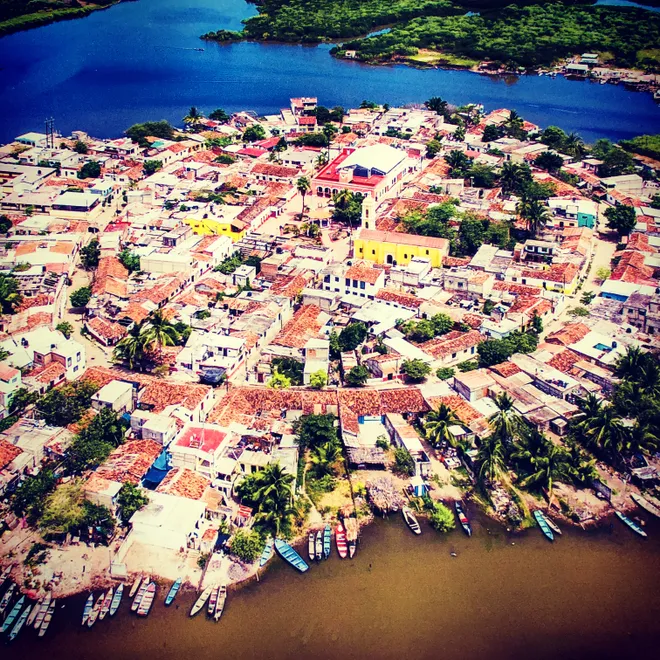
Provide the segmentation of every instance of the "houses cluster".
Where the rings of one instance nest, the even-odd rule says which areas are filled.
[[[511,112],[471,107],[460,111],[471,119],[464,128],[425,108],[360,108],[334,117],[335,135],[322,134],[316,98],[296,98],[278,114],[259,119],[241,112],[224,121],[199,118],[194,130],[164,138],[96,140],[79,131],[66,138],[30,132],[0,150],[0,212],[10,222],[0,253],[3,272],[18,280],[21,304],[0,318],[0,419],[12,416],[12,397],[23,388],[41,395],[69,380],[95,383],[91,416],[108,407],[127,421],[126,441],[83,481],[86,497],[117,512],[117,496],[124,482],[149,489],[150,503],[134,516],[116,562],[128,561],[147,545],[174,552],[187,548],[207,553],[221,541],[220,521],[247,524],[253,512],[237,503],[234,489],[243,477],[277,461],[297,479],[298,453],[293,424],[302,414],[335,414],[351,466],[372,467],[387,464],[379,438],[408,449],[422,478],[431,473],[431,456],[411,422],[444,402],[458,417],[450,432],[473,447],[487,433],[497,394],[509,393],[519,414],[534,426],[563,436],[580,396],[609,393],[616,382],[612,366],[629,344],[651,345],[660,328],[660,213],[650,202],[659,189],[643,172],[659,164],[638,160],[640,174],[601,178],[598,159],[566,159],[564,166],[575,186],[532,166],[532,178],[554,189],[544,208],[549,219],[533,238],[514,239],[509,227],[522,229],[516,196],[498,187],[477,187],[469,177],[452,174],[451,155],[460,151],[472,164],[498,169],[506,163],[531,164],[549,148],[536,138],[483,140],[486,128],[506,125]],[[9,491],[47,459],[62,458],[77,429],[50,428],[32,415],[13,420],[0,436],[0,491]],[[617,249],[614,264],[586,318],[564,316],[589,275],[597,249],[600,205],[634,206],[638,226]],[[156,313],[186,331],[177,345],[162,347],[166,377],[110,366],[110,349]],[[496,245],[486,240],[456,256],[454,238],[405,232],[410,213],[422,218],[449,201],[456,210],[446,223],[455,235],[464,216],[504,230],[509,239]],[[81,251],[92,243],[98,248],[97,263],[90,270],[91,296],[80,321],[85,337],[56,330],[67,313]],[[512,338],[540,325],[552,328],[533,351],[479,369],[479,348],[485,341]],[[354,350],[338,351],[335,341],[348,326],[360,323],[367,334]],[[352,227],[336,220],[339,196],[359,203]],[[410,385],[405,366],[413,361],[428,366],[426,382]],[[346,375],[358,366],[367,370],[365,388],[346,387]],[[282,369],[290,376],[290,388],[274,389],[273,378]],[[311,389],[313,377],[321,372],[328,385]],[[539,128],[523,121],[523,131],[532,135]],[[307,180],[303,206],[298,183]],[[92,346],[98,361],[87,363]],[[449,319],[436,329],[433,318]]]

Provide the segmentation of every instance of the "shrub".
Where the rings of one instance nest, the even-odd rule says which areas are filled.
[[[260,555],[264,547],[264,542],[261,536],[257,533],[253,531],[239,530],[235,535],[231,543],[231,552],[242,561],[248,563],[254,562]]]
[[[455,375],[455,371],[452,367],[441,367],[436,371],[436,375],[439,379],[443,380],[447,380]]]
[[[434,529],[441,532],[448,532],[455,528],[455,519],[450,509],[440,502],[435,502],[433,511],[430,516],[429,520]]]
[[[393,471],[402,476],[413,476],[415,471],[414,461],[411,455],[407,449],[402,447],[396,449],[394,453],[395,465],[394,463]]]

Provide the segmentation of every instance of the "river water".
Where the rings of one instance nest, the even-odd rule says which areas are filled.
[[[551,545],[536,528],[512,537],[493,522],[478,516],[470,540],[459,531],[440,536],[424,523],[421,537],[412,536],[398,515],[386,521],[378,521],[363,531],[361,544],[354,560],[339,560],[334,550],[331,558],[301,575],[275,557],[259,581],[230,594],[223,619],[216,624],[199,615],[191,621],[187,615],[195,595],[183,594],[172,608],[162,606],[166,588],[161,588],[149,618],[139,619],[130,613],[127,598],[115,618],[97,623],[92,630],[79,626],[85,595],[70,599],[63,610],[59,608],[45,639],[38,640],[32,631],[24,632],[3,657],[28,658],[45,657],[52,660],[139,658],[215,660],[219,658],[258,659],[426,659],[562,660],[657,658],[660,639],[660,524],[649,522],[649,539],[638,538],[617,520],[596,531],[567,530]]]
[[[489,110],[504,107],[515,108],[521,115],[543,126],[556,124],[568,131],[578,131],[588,142],[604,136],[616,140],[659,131],[660,110],[649,94],[628,93],[623,87],[530,76],[500,80],[463,71],[421,70],[403,66],[374,67],[331,59],[328,46],[300,46],[247,43],[224,45],[201,42],[199,35],[218,28],[241,29],[241,19],[255,13],[255,7],[240,0],[143,0],[126,2],[82,19],[58,23],[0,38],[0,143],[28,130],[43,130],[44,119],[52,116],[63,135],[77,128],[99,137],[119,136],[133,122],[165,118],[178,124],[192,104],[207,112],[219,106],[231,111],[250,109],[262,114],[277,112],[292,96],[317,95],[321,104],[356,107],[364,98],[394,104],[421,102],[436,94],[454,103],[480,102]]]

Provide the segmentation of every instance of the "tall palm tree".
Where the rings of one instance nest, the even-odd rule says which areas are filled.
[[[638,420],[629,431],[627,441],[627,447],[630,451],[637,452],[644,451],[653,452],[657,451],[660,446],[660,431],[647,423],[640,423]]]
[[[541,200],[530,198],[523,194],[517,206],[516,210],[520,217],[526,222],[528,230],[532,236],[536,236],[540,228],[544,226],[550,219],[550,215],[547,207],[543,204]]]
[[[589,485],[594,479],[598,478],[598,472],[595,467],[596,463],[596,459],[592,457],[583,450],[578,443],[569,437],[566,443],[569,474],[573,481],[583,485]]]
[[[617,456],[627,447],[627,442],[628,430],[612,405],[602,406],[597,415],[585,421],[585,438],[588,445],[599,448],[611,456]]]
[[[339,458],[341,450],[338,442],[331,441],[314,448],[310,455],[310,461],[314,467],[315,474],[320,477],[333,474],[334,472],[333,465]]]
[[[292,498],[292,484],[295,478],[291,475],[286,473],[278,462],[269,464],[259,473],[259,487],[255,490],[254,498],[259,503],[259,509],[262,510],[262,503],[268,501],[275,505],[280,506],[285,502],[290,502]]]
[[[531,176],[528,169],[518,164],[508,161],[502,165],[500,176],[500,183],[504,192],[507,193],[516,192],[520,190],[524,182],[529,180],[530,176]]]
[[[503,445],[510,445],[513,441],[520,433],[522,426],[522,419],[514,408],[514,402],[507,392],[496,395],[494,402],[498,409],[489,419],[489,421],[493,435],[497,436]]]
[[[128,364],[129,369],[133,370],[137,366],[142,370],[147,352],[148,352],[144,334],[142,330],[143,323],[137,323],[132,326],[127,335],[122,338],[115,347],[113,354],[113,360],[119,362],[124,362]]]
[[[196,131],[200,123],[204,116],[194,105],[189,110],[187,115],[183,119],[184,122],[188,127],[191,131]]]
[[[492,434],[481,441],[477,454],[477,472],[478,478],[481,483],[488,481],[493,482],[502,471],[504,464],[504,448],[499,436]]]
[[[534,465],[534,459],[545,454],[551,442],[544,434],[535,427],[529,427],[524,430],[514,442],[510,457],[518,463],[523,469],[528,471]]]
[[[22,299],[22,297],[18,290],[18,280],[12,276],[4,274],[0,274],[0,306],[3,313],[13,313],[15,307],[19,305]]]
[[[637,378],[645,362],[643,350],[636,346],[628,346],[625,353],[619,357],[615,366],[615,375],[620,378],[633,380]]]
[[[549,499],[552,497],[553,488],[555,481],[568,478],[570,474],[570,467],[568,457],[565,450],[552,442],[548,442],[545,446],[543,453],[532,457],[531,462],[531,472],[520,482],[523,487],[533,487],[547,490]]]
[[[297,180],[296,185],[297,190],[302,196],[302,207],[300,217],[301,222],[304,214],[305,206],[305,198],[311,187],[310,181],[308,177],[302,176]]]
[[[566,136],[563,146],[563,152],[577,159],[582,159],[587,152],[585,145],[581,137],[576,132],[572,132]]]
[[[142,333],[145,339],[145,343],[148,348],[156,346],[160,347],[173,345],[179,340],[179,335],[177,331],[168,320],[166,320],[161,310],[157,310],[147,318],[147,322],[143,329]]]
[[[431,443],[435,447],[439,447],[444,441],[455,447],[456,437],[450,432],[449,427],[456,424],[460,424],[460,421],[456,415],[446,404],[442,403],[436,411],[429,412],[424,423],[424,428],[425,436]]]

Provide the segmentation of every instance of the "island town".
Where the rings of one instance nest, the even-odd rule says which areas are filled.
[[[81,623],[91,628],[123,606],[144,617],[154,606],[171,605],[182,588],[199,592],[190,615],[206,610],[216,622],[231,603],[231,586],[263,574],[276,554],[300,571],[314,570],[313,562],[359,555],[361,528],[375,516],[397,515],[415,534],[472,533],[473,514],[488,515],[513,533],[542,535],[559,545],[562,529],[595,527],[610,519],[628,528],[631,543],[645,536],[649,516],[660,516],[660,370],[657,335],[660,331],[660,152],[657,135],[590,145],[555,126],[537,127],[512,110],[450,105],[437,96],[417,106],[395,107],[364,101],[358,109],[325,108],[314,97],[300,97],[272,116],[191,108],[179,129],[162,120],[133,125],[118,139],[96,139],[81,130],[61,136],[52,121],[0,148],[0,306],[0,491],[2,515],[0,558],[2,632],[11,640],[33,627],[46,636],[60,598],[88,592]]]

